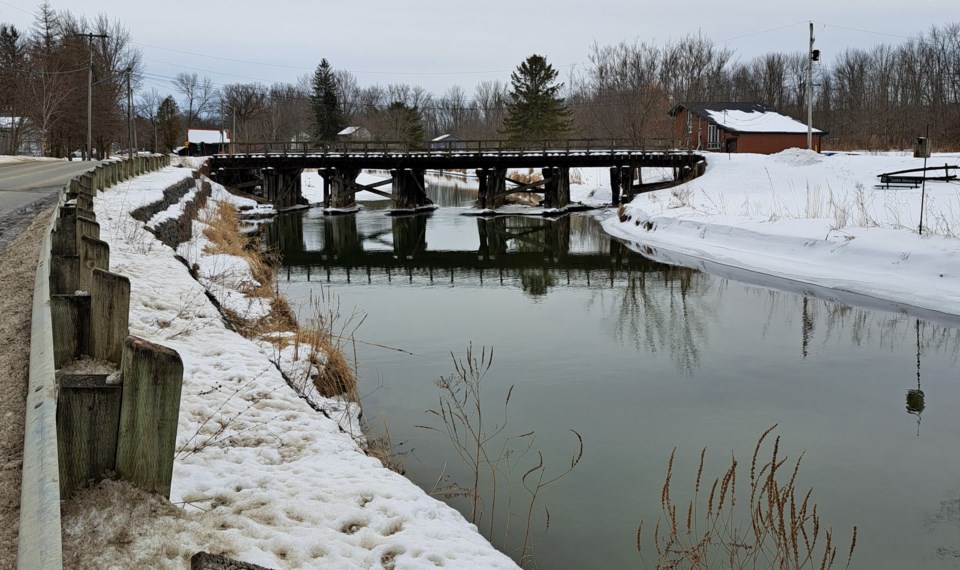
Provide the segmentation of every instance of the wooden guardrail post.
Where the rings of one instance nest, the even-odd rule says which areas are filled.
[[[56,370],[62,368],[80,356],[90,354],[91,326],[90,328],[91,300],[90,295],[64,294],[51,294],[50,303],[54,352],[54,362]]]
[[[79,289],[79,256],[75,254],[71,255],[51,255],[49,285],[51,294],[72,294]]]
[[[52,235],[51,251],[53,255],[73,255],[77,253],[76,220],[77,212],[75,206],[60,206],[58,216]]]
[[[123,389],[117,446],[116,471],[120,477],[145,490],[157,493],[169,498],[171,485],[183,372],[183,363],[175,351],[132,336],[124,341],[121,367],[123,378]]]
[[[94,269],[109,270],[109,245],[104,241],[86,236],[82,236],[77,239],[77,252],[79,256],[79,289],[85,291],[89,291],[92,283],[92,273]]]
[[[95,268],[92,273],[92,281],[90,289],[91,300],[90,323],[90,354],[93,358],[112,362],[118,365],[121,363],[123,340],[128,335],[129,327],[130,282],[127,277]]]
[[[107,375],[66,375],[61,377],[57,406],[57,432],[60,481],[60,501],[68,499],[73,491],[90,481],[101,480],[105,472],[114,471],[116,466],[117,443],[122,391],[120,384],[106,384]]]

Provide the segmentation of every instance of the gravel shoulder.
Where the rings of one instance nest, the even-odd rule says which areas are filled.
[[[51,215],[50,206],[58,199],[55,194],[50,198],[34,203],[0,219],[0,283],[4,287],[0,298],[0,392],[3,396],[0,400],[0,506],[0,568],[16,568],[26,392],[28,380],[33,289],[42,239]]]

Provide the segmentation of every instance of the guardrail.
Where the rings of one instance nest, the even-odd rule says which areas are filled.
[[[563,139],[535,141],[483,140],[465,140],[426,142],[417,144],[397,141],[368,141],[348,140],[293,142],[239,142],[210,145],[226,154],[274,153],[279,154],[315,154],[333,153],[340,154],[403,153],[444,154],[467,153],[543,153],[558,152],[569,153],[614,152],[621,150],[660,152],[684,148],[684,141],[663,138],[635,139]]]
[[[109,271],[109,244],[101,240],[92,201],[97,192],[126,179],[169,165],[169,156],[152,155],[103,164],[71,180],[61,195],[42,245],[35,284],[24,450],[18,553],[18,569],[62,569],[60,502],[78,487],[110,471],[142,488],[169,496],[183,368],[177,353],[128,335],[129,279]],[[120,372],[122,384],[109,383],[106,375],[55,375],[56,371],[83,354],[113,363]]]

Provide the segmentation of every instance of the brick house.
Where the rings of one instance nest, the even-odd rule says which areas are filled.
[[[752,102],[683,102],[674,106],[668,114],[675,118],[674,134],[677,140],[686,141],[690,150],[771,154],[790,148],[807,148],[807,125],[781,113],[768,105]],[[813,149],[819,152],[825,131],[814,128],[812,132],[813,140]]]

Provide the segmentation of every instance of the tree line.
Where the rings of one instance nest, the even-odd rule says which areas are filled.
[[[401,83],[362,86],[352,74],[322,59],[314,72],[300,77],[296,83],[240,83],[218,86],[208,77],[184,71],[169,79],[148,74],[123,25],[104,16],[89,21],[43,3],[27,32],[0,22],[0,153],[13,154],[28,140],[40,147],[35,152],[62,157],[85,147],[88,74],[93,69],[93,153],[98,156],[131,147],[166,153],[184,144],[187,128],[224,129],[236,141],[328,141],[347,126],[360,127],[371,139],[419,144],[444,133],[467,139],[530,141],[571,138],[626,139],[638,145],[649,139],[673,139],[669,109],[681,101],[759,101],[805,122],[808,54],[773,52],[744,61],[699,33],[661,44],[640,42],[590,46],[586,62],[561,82],[558,70],[538,54],[521,62],[507,81],[481,81],[470,94],[457,84],[436,96],[420,86]],[[906,148],[928,127],[937,149],[960,149],[960,24],[938,25],[898,45],[879,45],[871,49],[848,49],[833,55],[831,66],[814,63],[814,126],[831,132],[824,145],[829,148]],[[136,93],[133,109],[134,140],[127,140],[127,81]],[[164,80],[170,92],[144,85]]]

